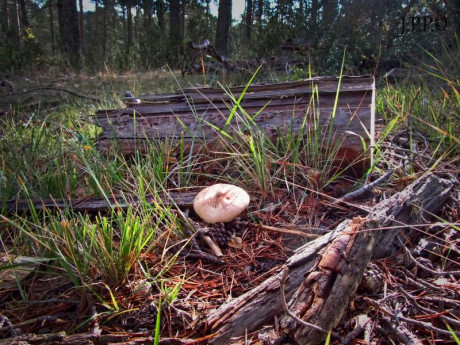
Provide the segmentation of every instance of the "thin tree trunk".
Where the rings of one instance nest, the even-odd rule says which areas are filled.
[[[308,28],[309,34],[313,39],[311,40],[315,43],[317,43],[318,42],[320,38],[318,32],[319,31],[317,27],[318,25],[318,20],[319,4],[319,0],[312,0],[311,5],[311,14],[309,23]]]
[[[132,19],[132,7],[131,0],[127,1],[126,11],[127,13],[127,36],[126,51],[127,55],[129,55],[131,51],[132,44],[133,38]]]
[[[145,3],[144,12],[144,22],[146,27],[148,28],[149,32],[151,32],[152,26],[153,6],[153,0],[147,0],[143,3]]]
[[[7,32],[9,30],[10,26],[9,12],[8,8],[8,4],[7,0],[2,0],[1,6],[2,10],[1,22],[2,30],[3,32]]]
[[[52,51],[53,56],[54,56],[56,52],[55,49],[55,41],[54,22],[54,14],[53,10],[54,2],[53,0],[49,0],[48,3],[49,13],[49,17],[50,35]]]
[[[16,48],[19,52],[20,49],[21,43],[20,35],[21,37],[21,27],[19,11],[19,5],[18,0],[14,0],[14,26],[13,24],[14,31],[14,39],[16,47]]]
[[[126,7],[125,3],[123,3],[121,4],[122,10],[122,23],[123,35],[125,46],[126,49],[127,35],[127,31],[126,14]]]
[[[59,27],[61,46],[69,61],[70,65],[78,70],[81,68],[80,43],[78,19],[78,13],[75,1],[59,0],[57,2],[58,11]]]
[[[218,53],[223,56],[228,57],[228,48],[229,30],[231,25],[232,13],[232,0],[219,0],[218,16],[216,32],[216,39],[215,46]]]
[[[311,11],[311,18],[310,16],[311,23],[310,27],[315,27],[317,23],[318,14],[319,8],[319,0],[312,0]]]
[[[333,25],[338,12],[338,5],[337,0],[323,0],[323,10],[322,21],[321,25],[325,33],[329,31],[332,27]]]
[[[263,7],[263,0],[258,0],[257,7],[257,25],[259,30],[259,32],[262,26]]]
[[[80,43],[80,54],[82,54],[83,55],[85,51],[84,46],[84,42],[85,38],[84,35],[84,31],[83,4],[83,0],[79,0],[79,23]]]
[[[133,42],[139,42],[140,28],[141,24],[140,22],[141,20],[140,11],[141,13],[139,5],[137,5],[136,8],[135,24],[134,31],[134,38]]]
[[[14,11],[15,9],[14,16],[16,17],[14,17],[16,33],[19,39],[21,28],[19,12],[19,5],[18,0],[15,0],[14,3]]]
[[[181,0],[181,12],[180,31],[180,35],[181,41],[182,43],[185,37],[185,20],[186,4],[186,0]]]
[[[210,6],[210,1],[212,0],[206,0],[206,18],[207,28],[206,32],[210,32],[211,28],[211,24],[210,17],[211,19]]]
[[[245,24],[246,38],[247,42],[249,42],[251,37],[252,19],[252,14],[253,4],[252,0],[247,0],[246,3],[246,13]]]
[[[180,12],[180,0],[170,0],[170,43],[172,50],[172,54],[174,62],[175,63],[178,61],[180,49],[181,41],[181,36],[180,23],[181,19]]]
[[[164,4],[163,0],[157,0],[156,3],[156,9],[158,24],[159,30],[160,28],[160,33],[163,35],[165,31],[165,27],[164,10]]]
[[[108,11],[109,1],[111,0],[104,0],[103,3],[104,8],[103,13],[103,37],[102,41],[103,59],[102,58],[104,65],[106,61],[106,57],[107,37],[107,33],[108,15]]]
[[[28,27],[30,26],[28,18],[26,5],[25,0],[19,0],[19,4],[21,12],[21,18],[23,27]]]

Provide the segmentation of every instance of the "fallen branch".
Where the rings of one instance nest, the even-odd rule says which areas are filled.
[[[278,232],[280,233],[294,235],[302,237],[309,239],[315,239],[321,236],[322,235],[313,234],[309,234],[299,230],[287,229],[269,226],[268,225],[260,224],[246,223],[251,226],[257,227],[264,230]]]
[[[348,193],[337,200],[335,203],[337,203],[343,200],[348,200],[359,197],[385,181],[391,176],[395,169],[390,169],[390,170],[380,177],[373,182],[366,185],[359,189],[352,192]]]
[[[397,317],[399,321],[403,321],[417,326],[423,329],[429,330],[439,334],[452,336],[451,332],[447,330],[444,330],[434,326],[430,323],[422,321],[414,320],[410,318],[403,316],[399,313],[387,309],[380,303],[378,303],[371,299],[367,297],[363,297],[363,301],[367,302],[375,308],[391,318]],[[453,332],[457,335],[460,335],[460,332],[456,331],[458,332]]]
[[[33,93],[38,91],[47,90],[60,92],[64,92],[72,95],[78,97],[95,101],[100,101],[100,99],[98,98],[93,97],[81,94],[77,92],[66,89],[53,87],[39,87],[41,88],[36,88],[19,92],[11,93],[5,96],[1,96],[0,99],[5,98],[9,98],[13,96],[23,95],[24,94]]]
[[[400,238],[398,238],[402,248],[407,256],[410,260],[412,262],[419,268],[433,275],[440,276],[451,275],[459,275],[460,271],[437,271],[427,267],[419,262],[414,257],[404,244]]]

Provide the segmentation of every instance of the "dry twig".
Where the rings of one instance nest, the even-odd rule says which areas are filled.
[[[394,319],[396,314],[399,321],[403,321],[408,323],[422,328],[428,330],[432,331],[438,334],[447,335],[451,336],[452,334],[450,331],[444,330],[434,326],[430,323],[422,321],[415,320],[401,315],[396,313],[395,311],[391,311],[385,308],[382,304],[375,301],[367,297],[363,297],[363,301],[367,302],[375,308],[379,310],[386,315]],[[453,332],[457,335],[460,335],[460,332]]]

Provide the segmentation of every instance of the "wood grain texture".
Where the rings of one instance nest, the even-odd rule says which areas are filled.
[[[272,140],[290,131],[303,136],[317,124],[323,137],[326,149],[335,144],[340,143],[339,155],[335,160],[343,161],[347,164],[361,157],[368,158],[369,154],[363,147],[363,140],[368,148],[374,139],[368,134],[373,132],[374,123],[372,113],[374,89],[374,78],[368,77],[343,77],[339,84],[339,79],[334,77],[319,77],[295,82],[249,86],[226,132],[230,135],[237,133],[246,134],[257,127]],[[190,88],[171,94],[146,95],[141,97],[142,103],[121,109],[100,110],[96,113],[95,123],[103,129],[99,139],[98,149],[102,152],[108,152],[116,146],[124,154],[131,154],[138,150],[145,153],[148,141],[184,138],[186,142],[201,140],[206,143],[217,138],[219,134],[215,127],[223,129],[234,105],[233,99],[238,99],[245,87],[234,87],[227,90],[212,88]]]

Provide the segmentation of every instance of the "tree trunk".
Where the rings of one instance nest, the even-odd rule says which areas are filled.
[[[207,28],[206,32],[208,33],[211,32],[211,18],[210,5],[210,1],[212,0],[206,0],[206,18]],[[208,38],[209,40],[209,37],[205,37]]]
[[[19,11],[19,5],[18,0],[15,0],[14,3],[14,24],[16,36],[17,36],[18,44],[20,43],[20,37],[21,27]]]
[[[83,4],[83,0],[79,0],[79,23],[80,43],[80,54],[82,54],[83,55],[85,50],[84,47],[84,29]]]
[[[325,33],[329,31],[332,27],[333,25],[338,12],[338,5],[337,0],[323,0],[323,10],[322,23],[323,32]]]
[[[129,57],[131,50],[133,38],[132,21],[132,4],[131,0],[130,0],[126,2],[127,23],[126,28],[127,26],[127,32],[126,49],[126,53]]]
[[[156,10],[157,14],[158,26],[160,30],[160,33],[163,35],[165,31],[165,25],[164,12],[165,12],[164,8],[164,4],[163,0],[157,0],[156,3]]]
[[[231,25],[232,15],[232,0],[219,0],[218,16],[216,32],[216,39],[215,46],[218,53],[223,56],[228,57],[228,46],[229,30]]]
[[[49,17],[50,35],[52,51],[53,56],[54,56],[56,52],[55,49],[55,42],[54,23],[54,14],[53,10],[54,2],[53,0],[50,0],[48,1]]]
[[[183,42],[185,37],[185,20],[186,6],[187,0],[181,0],[181,20],[180,24],[181,24],[180,28],[180,32],[181,42]]]
[[[262,25],[263,7],[263,0],[258,0],[257,7],[257,24],[259,29],[260,29]]]
[[[318,0],[312,0],[311,7],[311,11],[310,22],[311,20],[310,27],[314,27],[316,26],[318,18],[319,4]]]
[[[311,12],[310,19],[308,27],[308,31],[310,36],[312,40],[315,45],[320,39],[321,38],[319,34],[318,25],[318,20],[319,8],[320,8],[319,4],[319,0],[312,0],[311,5]]]
[[[139,42],[140,29],[141,25],[141,13],[140,6],[138,5],[136,5],[136,15],[134,21],[135,26],[134,27],[134,36],[133,43],[135,42]]]
[[[122,13],[122,21],[123,35],[125,47],[126,50],[127,34],[127,28],[126,11],[126,3],[124,2],[121,3]]]
[[[144,25],[148,28],[149,32],[151,32],[152,26],[153,6],[153,0],[148,0],[144,1],[144,8],[143,6],[144,12]]]
[[[71,66],[78,70],[81,68],[80,45],[80,41],[78,19],[78,13],[75,0],[58,0],[57,3],[58,10],[59,28],[61,46]]]
[[[170,0],[170,44],[173,56],[173,63],[176,64],[178,60],[180,54],[181,36],[181,27],[180,29],[181,15],[180,0]]]
[[[30,26],[28,18],[26,5],[25,0],[19,0],[19,4],[21,12],[21,18],[23,27],[28,27]]]
[[[104,0],[103,4],[104,8],[103,13],[103,33],[102,44],[103,58],[102,60],[104,64],[106,60],[107,35],[107,29],[108,19],[107,21],[108,13],[108,8],[109,4],[107,3],[111,0]]]
[[[253,4],[252,0],[247,0],[246,3],[246,8],[245,27],[245,34],[247,42],[249,42],[251,37],[252,19],[252,14]]]
[[[3,32],[7,32],[10,26],[9,13],[7,0],[2,0],[1,7],[2,12],[1,17],[1,22],[2,30]]]

